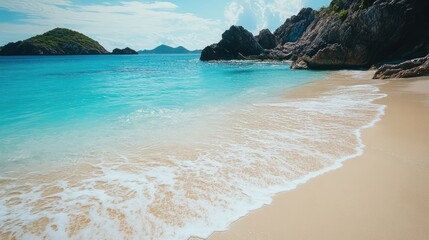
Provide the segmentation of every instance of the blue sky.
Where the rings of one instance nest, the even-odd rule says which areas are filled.
[[[109,50],[118,47],[122,48],[127,46],[138,50],[152,48],[162,43],[174,46],[182,45],[190,49],[198,49],[220,40],[222,32],[231,25],[241,25],[255,34],[263,28],[268,28],[273,31],[289,17],[296,14],[302,7],[311,7],[316,9],[329,4],[330,0],[173,0],[167,1],[111,0],[0,0],[0,46],[12,41],[22,40],[37,34],[40,34],[56,27],[66,27],[83,33],[98,41]]]

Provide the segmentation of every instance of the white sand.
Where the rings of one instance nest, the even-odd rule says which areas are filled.
[[[429,76],[404,80],[391,80],[379,88],[390,96],[378,101],[387,105],[385,115],[377,125],[363,131],[363,141],[366,146],[365,152],[362,156],[349,160],[339,169],[313,179],[295,190],[277,195],[273,203],[249,214],[231,225],[229,230],[212,234],[210,240],[241,239],[349,239],[361,240],[366,239],[402,239],[424,240],[429,239]],[[309,95],[323,87],[316,83],[299,90],[296,94]],[[334,77],[341,79],[351,78],[347,72],[340,72]]]

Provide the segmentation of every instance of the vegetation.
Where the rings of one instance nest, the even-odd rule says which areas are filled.
[[[43,34],[35,36],[23,41],[36,45],[34,46],[43,47],[49,49],[57,49],[70,44],[83,46],[81,47],[88,49],[97,50],[101,52],[107,52],[99,43],[88,37],[78,32],[67,29],[61,28],[56,28]]]
[[[327,10],[332,15],[338,16],[336,17],[341,20],[345,20],[347,18],[348,14],[348,9],[350,5],[351,0],[332,0]]]
[[[376,0],[332,0],[329,6],[327,7],[321,7],[319,11],[315,11],[313,14],[316,18],[316,16],[327,15],[333,15],[337,17],[339,19],[343,21],[346,19],[349,14],[349,9],[352,4],[353,6],[354,11],[358,5],[360,11],[367,8],[371,6]]]
[[[339,19],[343,20],[347,17],[348,13],[348,10],[341,10],[338,14]]]
[[[372,5],[375,1],[376,0],[361,0],[359,7],[360,11],[361,10],[365,9]]]
[[[346,0],[332,0],[332,1],[329,6],[329,10],[330,9],[332,14],[336,14],[343,10],[346,10],[347,6],[346,5],[348,1]]]

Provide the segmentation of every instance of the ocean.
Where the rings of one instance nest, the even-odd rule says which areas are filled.
[[[214,231],[223,230],[231,223],[251,211],[269,203],[275,194],[292,189],[311,178],[341,166],[342,161],[362,153],[364,147],[360,138],[361,129],[373,125],[383,113],[385,107],[374,101],[383,97],[376,84],[333,86],[331,90],[306,98],[287,95],[303,86],[322,81],[331,73],[320,71],[292,71],[288,62],[268,62],[238,61],[205,63],[198,60],[199,55],[101,55],[97,56],[46,56],[0,57],[0,236],[7,238],[33,239],[187,239],[192,236],[206,237]]]

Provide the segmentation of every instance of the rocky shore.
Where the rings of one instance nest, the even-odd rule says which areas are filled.
[[[304,8],[296,15],[286,20],[284,24],[272,33],[266,29],[261,31],[257,37],[242,27],[233,26],[222,35],[222,39],[219,43],[208,46],[202,52],[201,61],[217,60],[246,59],[273,60],[293,60],[292,69],[333,69],[356,68],[369,68],[374,65],[380,66],[384,63],[405,61],[426,56],[429,52],[429,30],[426,26],[429,22],[429,0],[333,0],[329,6],[318,11],[308,8]],[[427,74],[422,68],[415,74]],[[405,77],[413,74],[403,74],[397,76]]]
[[[389,64],[384,65],[379,68],[374,75],[374,79],[400,78],[404,78],[420,76],[424,75],[429,74],[429,54],[426,57],[414,59],[395,65]]]

